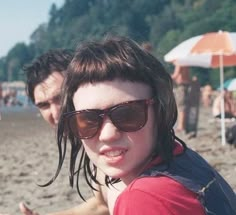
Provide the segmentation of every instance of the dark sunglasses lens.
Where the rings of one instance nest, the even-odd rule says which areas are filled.
[[[99,115],[95,112],[88,112],[87,111],[83,112],[77,113],[70,117],[69,124],[69,126],[73,134],[78,137],[82,139],[90,138],[96,135],[97,131],[98,131],[100,122]]]
[[[142,128],[145,124],[147,120],[147,112],[146,114],[147,107],[145,103],[143,102],[136,102],[138,103],[132,102],[134,103],[130,103],[122,105],[118,107],[114,110],[112,111],[111,116],[112,121],[118,129],[123,130],[121,131],[129,132],[136,131]]]

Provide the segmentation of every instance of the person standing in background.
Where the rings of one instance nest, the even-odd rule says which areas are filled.
[[[185,125],[186,115],[186,111],[188,95],[188,91],[190,84],[191,79],[190,78],[190,71],[188,67],[181,66],[177,64],[176,63],[174,71],[171,77],[176,85],[175,91],[175,95],[177,104],[178,114],[178,118],[176,131],[179,132],[180,132],[184,131],[186,127]]]
[[[211,85],[209,84],[205,85],[202,89],[202,102],[203,106],[208,108],[209,107],[212,105],[213,90]]]

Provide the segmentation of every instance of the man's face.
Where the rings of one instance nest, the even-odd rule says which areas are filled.
[[[43,117],[51,126],[55,127],[58,123],[59,119],[59,115],[61,106],[60,107],[61,93],[61,89],[64,78],[64,76],[60,73],[55,71],[46,79],[35,87],[34,92],[35,104],[39,109]]]

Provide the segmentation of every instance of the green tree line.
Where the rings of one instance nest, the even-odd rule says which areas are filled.
[[[184,40],[207,32],[211,32],[220,30],[229,31],[235,31],[236,27],[235,17],[236,5],[236,0],[137,0],[65,0],[63,6],[59,8],[53,3],[50,10],[50,17],[47,23],[40,24],[31,35],[29,45],[22,43],[18,43],[8,52],[7,56],[0,59],[0,81],[24,80],[24,75],[22,70],[22,66],[30,62],[36,57],[49,49],[56,48],[68,48],[75,49],[78,44],[85,40],[98,39],[109,33],[117,34],[130,37],[140,43],[149,42],[153,48],[153,54],[163,61],[163,56],[171,49]],[[193,74],[197,75],[202,85],[209,83],[215,86],[219,86],[219,72],[212,71],[213,69],[198,68],[191,68]],[[235,67],[230,67],[225,69],[225,79],[236,76]],[[163,62],[171,73],[173,69],[173,65]]]

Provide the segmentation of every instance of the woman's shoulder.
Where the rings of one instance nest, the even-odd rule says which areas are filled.
[[[146,177],[141,177],[134,180],[127,188],[127,190],[131,191],[134,190],[139,190],[153,192],[157,193],[161,193],[161,196],[163,193],[176,192],[181,191],[186,189],[183,185],[171,178],[166,176],[144,176]]]
[[[153,177],[149,176],[135,179],[125,190],[118,198],[116,203],[115,212],[121,212],[120,209],[124,213],[114,213],[117,214],[144,214],[145,210],[148,210],[149,214],[189,214],[190,211],[192,215],[196,215],[204,214],[204,210],[201,204],[197,198],[197,194],[190,191],[178,182],[168,177],[164,176],[157,176]],[[131,211],[133,213],[127,213]]]

